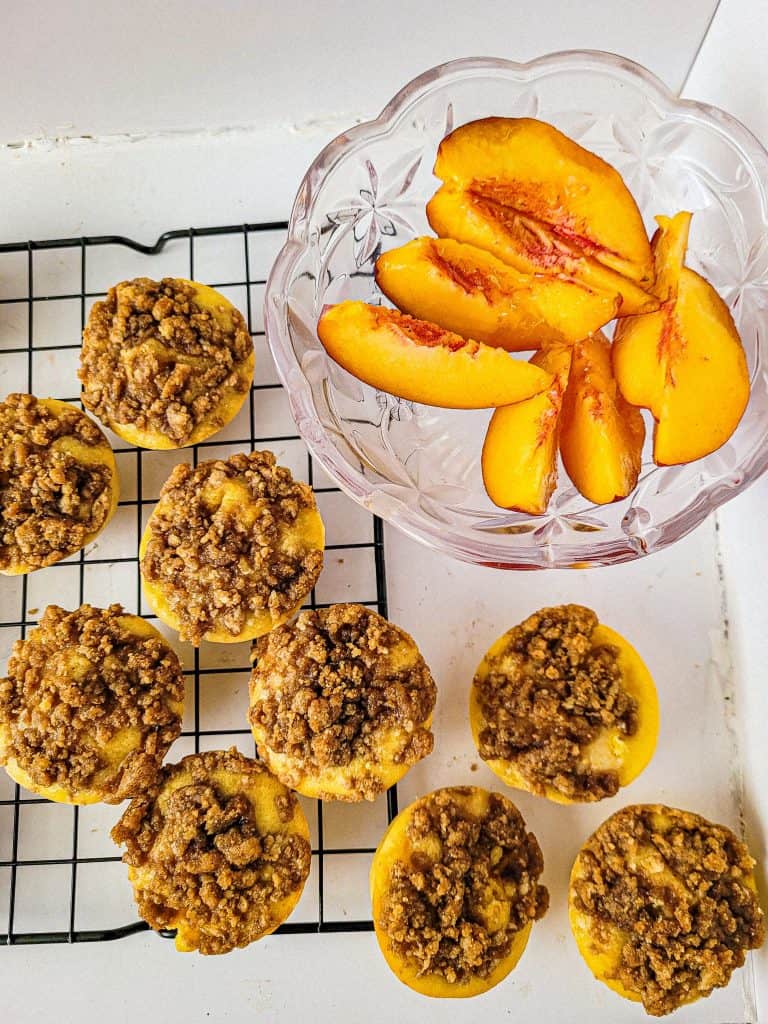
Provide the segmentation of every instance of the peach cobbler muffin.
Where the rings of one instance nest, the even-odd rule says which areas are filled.
[[[533,923],[545,914],[549,900],[547,889],[539,881],[544,866],[539,845],[514,804],[504,796],[475,787],[453,787],[435,791],[415,801],[393,820],[377,849],[371,869],[372,912],[377,939],[387,963],[401,981],[426,996],[467,997],[483,993],[502,981],[515,966],[526,947]]]
[[[616,812],[599,827],[583,846],[572,869],[569,897],[570,922],[578,948],[594,975],[623,997],[641,1002],[648,1015],[663,1016],[728,984],[734,970],[744,964],[747,951],[762,945],[765,936],[764,917],[758,901],[753,871],[755,863],[744,844],[729,829],[690,812],[660,805],[633,805]]]
[[[141,792],[153,783],[167,750],[180,733],[184,699],[184,675],[177,655],[154,627],[137,616],[126,614],[118,604],[102,610],[86,604],[71,613],[50,605],[28,637],[15,642],[5,678],[0,679],[0,762],[15,781],[50,800],[80,804],[98,802],[115,803]]]
[[[99,428],[76,407],[55,399],[39,399],[32,395],[13,393],[0,403],[0,574],[21,574],[53,564],[77,552],[94,539],[113,515],[118,503],[118,479],[114,456],[106,438]]]
[[[327,608],[302,612],[294,622],[281,626],[254,643],[249,719],[260,756],[283,783],[309,797],[355,801],[373,799],[404,776],[410,766],[430,753],[434,744],[430,726],[437,688],[415,642],[408,634],[373,611],[359,604],[339,604]]]
[[[311,854],[308,824],[296,798],[259,763],[232,749],[228,751],[211,751],[187,756],[177,764],[166,766],[152,791],[133,800],[112,832],[114,842],[127,846],[124,856],[140,915],[155,929],[176,929],[176,948],[184,952],[196,950],[204,954],[219,954],[250,944],[275,930],[292,912],[309,874]]]
[[[272,452],[260,451],[234,455],[224,460],[176,466],[161,491],[160,498],[148,522],[140,547],[142,581],[147,599],[159,618],[195,645],[204,640],[226,643],[254,639],[292,617],[312,590],[323,565],[324,530],[310,486],[294,480],[289,470],[277,465]]]
[[[93,304],[84,332],[79,374],[83,388],[83,404],[120,437],[132,444],[149,449],[172,449],[200,443],[230,422],[241,408],[253,380],[254,350],[244,317],[225,297],[206,285],[178,278],[165,278],[158,282],[142,277],[112,286],[105,299]]]
[[[620,634],[599,622],[594,611],[578,604],[540,609],[501,636],[487,652],[475,674],[470,697],[470,718],[476,747],[493,772],[507,784],[562,803],[592,802],[615,795],[621,786],[627,785],[647,766],[655,749],[659,724],[658,700],[652,677],[636,651]]]

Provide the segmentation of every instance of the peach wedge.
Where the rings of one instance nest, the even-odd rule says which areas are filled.
[[[549,125],[533,119],[493,118],[474,121],[457,129],[441,141],[434,172],[444,183],[427,206],[428,220],[437,234],[480,246],[523,272],[565,275],[622,298],[620,316],[655,308],[654,298],[643,289],[653,281],[653,260],[639,211],[617,170]]]
[[[663,465],[686,463],[710,454],[724,444],[734,432],[749,402],[749,374],[741,340],[727,306],[704,278],[683,265],[689,214],[679,214],[674,218],[657,218],[660,228],[652,242],[657,262],[657,286],[664,301],[661,310],[629,319],[618,324],[613,347],[614,370],[623,396],[633,404],[649,408],[655,419],[654,460]]]
[[[446,329],[487,344],[513,351],[537,349],[545,345],[573,342],[599,329],[616,316],[620,301],[618,295],[588,288],[576,281],[549,276],[522,273],[481,249],[446,238],[421,237],[380,256],[376,265],[376,281],[382,291],[404,312],[436,323]]]
[[[600,332],[574,345],[569,381],[561,414],[560,433],[560,451],[566,471],[581,494],[596,504],[605,504],[627,496],[636,485],[640,469],[645,430],[641,413],[622,398],[612,371],[610,343]]]
[[[363,382],[404,399],[432,406],[461,409],[490,408],[521,401],[539,393],[549,386],[552,377],[540,368],[514,358],[506,352],[460,336],[427,321],[417,319],[389,308],[369,305],[356,301],[346,301],[325,310],[318,323],[318,337],[331,357],[345,369]]]
[[[531,362],[553,375],[552,385],[540,394],[522,402],[495,410],[487,431],[482,453],[482,470],[485,487],[489,497],[498,506],[534,515],[544,514],[557,482],[557,462],[559,435],[559,418],[567,385],[572,351],[565,347],[556,347],[535,354]]]

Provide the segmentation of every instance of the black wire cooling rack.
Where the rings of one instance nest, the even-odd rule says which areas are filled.
[[[91,304],[114,282],[136,276],[197,276],[229,296],[246,316],[257,353],[257,370],[249,401],[233,424],[215,438],[170,456],[178,462],[267,447],[313,486],[327,527],[326,568],[311,596],[310,607],[323,607],[337,600],[359,601],[387,614],[382,524],[343,496],[317,468],[296,432],[264,341],[261,300],[271,259],[284,238],[285,222],[167,231],[150,246],[122,236],[100,236],[0,244],[0,391],[22,391],[79,402],[76,365],[79,337]],[[129,884],[117,849],[110,844],[107,833],[122,809],[103,805],[82,808],[51,804],[3,778],[0,800],[0,943],[12,945],[114,940],[148,928],[131,909]],[[147,618],[155,618],[143,604],[138,567],[138,541],[160,486],[173,464],[168,455],[133,448],[111,435],[122,485],[118,513],[104,534],[79,555],[28,576],[0,579],[0,634],[5,657],[14,638],[24,637],[48,602],[72,608],[85,601],[102,606],[116,600]],[[364,879],[378,836],[398,811],[395,788],[368,808],[325,805],[303,800],[313,831],[312,872],[298,910],[279,933],[367,931],[373,927],[358,897],[349,898],[350,881]],[[234,744],[255,753],[246,723],[248,655],[245,645],[205,645],[183,652],[189,698],[182,736],[168,756],[173,760],[184,753]],[[230,720],[223,723],[218,692],[241,694]],[[205,719],[214,708],[213,725]]]

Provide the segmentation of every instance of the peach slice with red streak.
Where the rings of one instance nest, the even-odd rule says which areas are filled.
[[[659,305],[643,288],[653,281],[653,260],[640,213],[617,170],[549,125],[531,118],[494,118],[475,121],[456,129],[440,143],[434,172],[444,183],[427,205],[427,217],[436,234],[478,245],[521,271],[571,277],[591,287],[622,296],[619,315],[642,312]]]
[[[436,323],[448,330],[509,351],[537,349],[545,345],[573,342],[600,328],[615,317],[619,304],[619,296],[588,288],[573,280],[521,273],[482,249],[445,238],[421,237],[380,256],[376,264],[376,281],[382,291],[404,312]]]
[[[318,337],[331,357],[345,369],[366,384],[405,399],[427,405],[460,409],[491,408],[524,400],[544,390],[551,382],[550,374],[501,350],[462,337],[427,321],[415,318],[386,307],[374,306],[357,301],[346,301],[324,310],[318,325]]]
[[[748,404],[750,385],[745,353],[736,326],[726,305],[706,280],[684,265],[690,215],[684,211],[672,218],[656,217],[659,227],[652,244],[656,265],[656,289],[662,305],[659,311],[623,320],[616,328],[613,351],[614,370],[622,393],[629,402],[650,409],[656,421],[654,437],[654,460],[663,465],[686,463],[702,457],[721,447],[734,432]]]
[[[640,470],[645,428],[641,413],[622,397],[612,370],[610,342],[599,332],[574,344],[569,380],[561,413],[560,432],[560,451],[566,471],[581,494],[594,504],[604,504],[626,497],[636,485]]]
[[[485,487],[489,497],[498,506],[534,515],[544,514],[557,483],[557,462],[560,414],[567,385],[571,360],[571,349],[557,346],[537,353],[531,361],[553,375],[552,385],[540,394],[526,401],[495,410],[488,427],[482,453],[482,470]]]

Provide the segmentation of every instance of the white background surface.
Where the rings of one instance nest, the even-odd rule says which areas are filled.
[[[4,6],[0,94],[0,235],[5,239],[122,231],[148,241],[167,227],[284,218],[302,171],[321,145],[349,123],[377,111],[400,85],[427,66],[454,56],[486,53],[520,59],[568,46],[610,49],[640,60],[676,89],[686,80],[715,6],[710,0],[506,3],[475,0],[471,5],[390,2],[379,11],[357,3],[121,4],[106,2]],[[721,664],[722,598],[730,632],[733,681],[747,760],[747,826],[754,853],[764,858],[767,813],[765,752],[766,576],[765,509],[768,487],[760,483],[721,514],[719,536],[710,523],[673,550],[627,567],[568,574],[499,574],[452,564],[387,531],[391,617],[416,634],[443,689],[438,726],[454,737],[466,675],[489,639],[533,607],[572,598],[589,602],[652,654],[684,687],[694,663]],[[290,1021],[309,1009],[317,1021],[489,1020],[482,998],[462,1005],[427,1003],[392,980],[368,935],[270,938],[253,949],[219,958],[178,957],[169,944],[144,934],[112,945],[2,949],[0,955],[3,1020],[24,1024],[56,1017],[63,1021]],[[686,85],[687,94],[728,108],[768,141],[768,15],[765,0],[722,0]],[[525,1021],[524,980],[512,978],[508,1016]],[[441,756],[439,781],[466,782],[466,765]],[[762,1017],[768,1019],[765,955],[761,956]],[[722,554],[728,593],[722,595],[716,567]],[[531,800],[522,809],[535,825],[537,806]],[[655,638],[664,636],[669,649],[653,652]],[[54,141],[59,135],[100,137]]]
[[[304,128],[338,116],[347,122],[377,112],[398,88],[425,68],[461,56],[495,54],[523,60],[557,49],[596,48],[618,51],[653,68],[672,88],[679,89],[715,6],[715,0],[691,0],[609,3],[604,0],[539,0],[534,4],[487,0],[469,3],[447,3],[442,0],[389,0],[379,7],[354,0],[256,2],[241,0],[207,3],[196,0],[133,0],[129,3],[43,0],[34,4],[5,4],[3,65],[13,103],[3,103],[0,115],[0,139],[11,142],[37,136],[137,134],[231,126]]]

